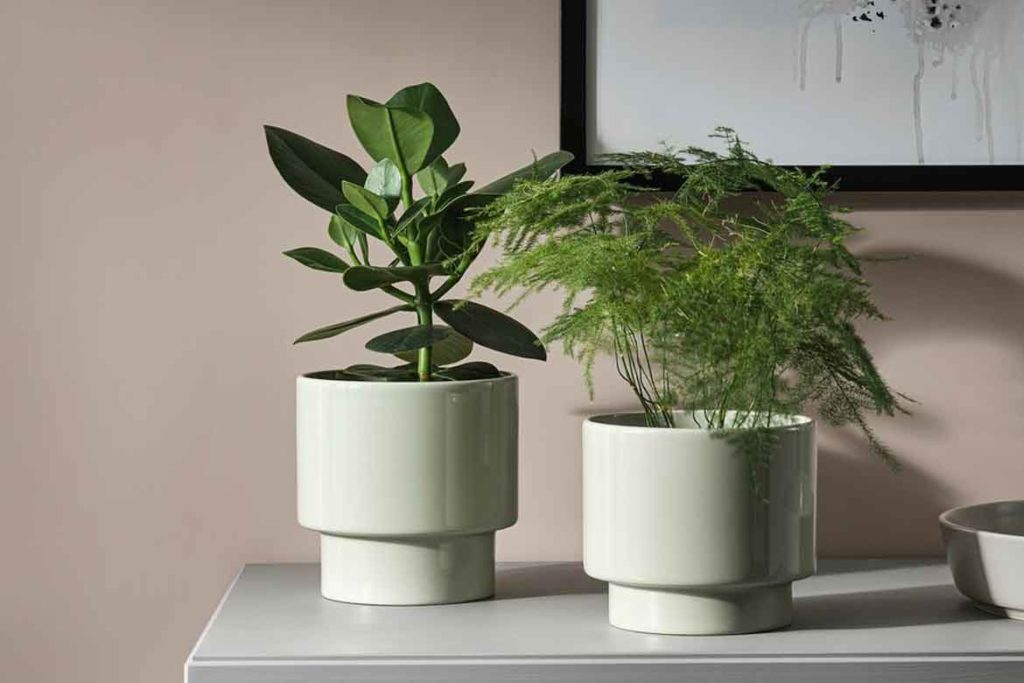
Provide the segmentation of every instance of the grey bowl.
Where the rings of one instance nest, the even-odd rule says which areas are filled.
[[[949,565],[958,590],[985,611],[1019,620],[1024,620],[1024,500],[987,503],[956,508],[942,513],[939,519]]]

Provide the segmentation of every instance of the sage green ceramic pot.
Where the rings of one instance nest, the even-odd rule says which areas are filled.
[[[321,593],[328,599],[365,604],[408,605],[459,602],[487,598],[494,593],[494,538],[496,530],[513,525],[517,516],[517,381],[515,376],[460,382],[359,382],[331,379],[331,373],[314,373],[297,379],[297,471],[299,524],[321,534]]]
[[[791,582],[812,574],[815,568],[815,446],[813,421],[801,415],[779,419],[769,457],[754,486],[750,458],[737,450],[733,442],[696,425],[688,412],[676,412],[676,429],[644,427],[643,414],[602,415],[588,419],[583,426],[583,552],[586,573],[609,583],[609,619],[612,626],[635,631],[668,634],[734,634],[774,629],[790,624],[792,611]]]

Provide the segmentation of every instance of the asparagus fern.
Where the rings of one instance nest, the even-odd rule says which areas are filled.
[[[731,129],[719,129],[714,136],[726,143],[724,154],[701,148],[615,155],[611,160],[626,169],[550,180],[526,179],[478,213],[477,244],[492,237],[504,251],[501,262],[474,280],[473,291],[520,292],[520,297],[551,287],[564,293],[563,310],[541,334],[545,342],[561,342],[566,352],[581,361],[587,386],[593,392],[591,372],[597,353],[609,353],[636,396],[651,427],[673,427],[677,408],[690,411],[699,424],[713,430],[740,428],[753,435],[750,448],[765,451],[757,441],[778,418],[814,404],[823,419],[834,425],[852,424],[861,429],[874,451],[894,465],[895,459],[869,426],[867,415],[905,412],[903,398],[884,382],[854,324],[859,320],[884,318],[873,302],[858,259],[845,243],[858,230],[826,202],[834,189],[817,173],[778,167],[753,155]],[[685,183],[672,197],[655,195],[632,181],[654,171],[682,175]],[[736,197],[753,189],[754,197]]]

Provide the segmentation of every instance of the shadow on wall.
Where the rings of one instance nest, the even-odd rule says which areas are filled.
[[[818,555],[824,557],[928,556],[941,552],[937,516],[953,505],[953,493],[948,487],[919,467],[904,463],[901,472],[895,474],[864,447],[858,435],[844,432],[843,437],[849,448],[818,448]]]
[[[822,429],[827,444],[819,449],[819,552],[822,556],[891,555],[938,555],[942,549],[937,514],[959,503],[952,488],[918,465],[903,460],[904,469],[895,476],[870,453],[853,431]],[[972,338],[997,341],[1024,354],[1024,281],[972,262],[907,248],[908,260],[893,264],[869,264],[868,276],[880,308],[895,321],[870,330],[869,347],[878,355],[942,338]],[[914,416],[894,422],[891,441],[913,442],[919,436],[924,443],[955,427],[924,399],[921,405],[911,406]],[[893,249],[884,254],[867,252],[864,256],[884,256],[901,250]],[[927,452],[916,460],[927,468]],[[989,400],[982,391],[977,391],[977,401]],[[913,394],[914,387],[895,387]],[[942,374],[941,366],[930,370]]]
[[[939,454],[928,450],[941,447],[943,437],[961,428],[950,421],[951,406],[945,401],[915,394],[915,386],[893,383],[923,402],[912,406],[912,417],[876,421],[882,436],[896,448],[897,457],[913,452],[913,459],[902,457],[903,470],[897,475],[868,450],[857,430],[819,427],[818,551],[821,557],[937,556],[943,553],[937,518],[942,511],[967,502],[957,495],[956,481],[938,479],[929,463],[933,456],[949,459],[958,456],[951,445]],[[871,350],[880,358],[895,353],[915,364],[918,376],[939,375],[950,372],[946,366],[929,367],[936,361],[913,354],[923,344],[949,339],[991,341],[1024,354],[1024,281],[980,264],[899,245],[884,252],[865,252],[867,258],[906,254],[910,259],[896,263],[869,263],[867,275],[881,309],[895,319],[891,323],[864,325]],[[613,412],[634,412],[638,409],[609,366],[599,367],[599,401],[578,406],[573,414],[581,416]],[[965,400],[988,401],[983,385],[947,389],[946,397],[958,391],[975,392]],[[969,376],[969,368],[959,372]]]
[[[977,263],[955,259],[946,255],[923,252],[912,247],[902,250],[897,247],[881,253],[869,252],[861,255],[866,258],[884,258],[903,253],[908,259],[893,264],[869,263],[867,277],[872,285],[876,299],[884,312],[898,320],[898,324],[886,325],[884,336],[880,335],[873,344],[877,349],[920,340],[922,336],[952,332],[957,334],[1001,338],[1020,347],[1020,352],[1024,354],[1024,281]]]

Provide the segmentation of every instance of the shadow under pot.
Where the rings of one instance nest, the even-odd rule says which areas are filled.
[[[517,378],[511,375],[473,381],[403,382],[364,382],[334,379],[331,372],[306,374],[297,379],[297,458],[298,520],[302,526],[321,533],[321,594],[328,599],[362,604],[417,605],[462,602],[491,597],[494,592],[494,538],[496,530],[511,526],[517,519]]]
[[[712,431],[701,427],[691,412],[677,411],[673,428],[646,427],[643,413],[594,416],[583,424],[583,549],[585,573],[609,583],[609,622],[615,627],[648,633],[701,635],[746,633],[780,628],[792,622],[792,581],[809,576],[815,569],[815,533],[816,452],[813,420],[802,416],[781,416],[758,434],[739,428]]]

